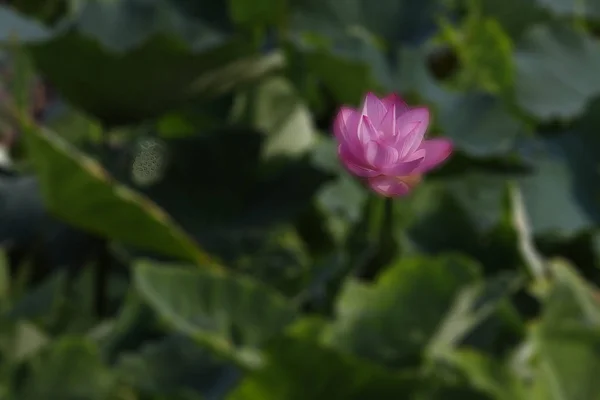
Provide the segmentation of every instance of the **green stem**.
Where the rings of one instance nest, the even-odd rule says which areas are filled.
[[[376,245],[377,251],[365,266],[359,275],[364,280],[371,281],[375,279],[379,274],[397,255],[397,246],[394,240],[393,231],[393,223],[394,219],[393,210],[393,200],[389,198],[384,199],[374,196],[369,201],[369,206],[367,215],[368,221],[368,241],[372,242]]]

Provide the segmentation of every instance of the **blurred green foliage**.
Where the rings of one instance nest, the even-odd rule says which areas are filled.
[[[85,0],[17,0],[0,7],[0,399],[157,400],[417,399],[600,400],[600,291],[600,73],[600,3],[596,0],[275,0]],[[426,178],[410,196],[390,201],[376,197],[340,167],[330,131],[334,114],[342,104],[357,105],[368,90],[380,94],[396,91],[412,103],[428,105],[435,116],[431,134],[451,137],[457,152],[445,166]]]

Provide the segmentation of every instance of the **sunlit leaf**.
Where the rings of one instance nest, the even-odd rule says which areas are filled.
[[[3,326],[3,330],[1,343],[2,353],[6,360],[7,364],[12,363],[17,364],[27,360],[33,357],[37,354],[46,346],[52,343],[51,338],[44,332],[32,323],[24,321],[20,321],[8,328],[7,324]]]
[[[443,24],[444,35],[457,54],[461,67],[457,80],[460,86],[469,89],[480,89],[490,93],[501,94],[509,93],[514,81],[514,68],[512,60],[512,42],[496,19],[482,17],[479,7],[470,6],[467,19],[460,26],[455,28],[449,24]],[[477,4],[475,1],[468,4]]]
[[[256,89],[255,97],[251,99],[254,112],[253,119],[256,127],[268,135],[263,152],[266,157],[289,156],[294,156],[304,153],[314,145],[316,140],[316,134],[309,110],[287,81],[280,78],[273,78],[266,81]]]
[[[505,360],[495,359],[486,355],[467,350],[459,351],[452,355],[451,362],[466,374],[468,379],[472,385],[491,395],[494,399],[501,400],[524,400],[528,399],[524,386],[519,380],[517,376]]]
[[[24,123],[24,128],[32,157],[37,171],[46,205],[51,213],[76,226],[115,240],[178,257],[202,262],[208,260],[207,255],[203,253],[179,227],[172,222],[167,214],[150,201],[127,188],[116,184],[100,165],[72,147],[53,133]],[[87,193],[80,197],[78,193]]]
[[[533,341],[536,351],[536,373],[539,379],[536,383],[538,398],[543,398],[560,400],[567,399],[597,399],[600,392],[599,382],[594,373],[600,366],[600,304],[597,293],[597,288],[589,286],[570,265],[556,260],[552,265],[555,281],[545,302],[542,318],[533,335]]]
[[[295,308],[281,296],[264,285],[246,278],[228,274],[181,268],[171,265],[164,265],[141,262],[136,267],[136,287],[154,309],[180,331],[204,342],[214,349],[242,363],[254,364],[261,361],[257,351],[265,342],[279,332],[295,318]]]
[[[368,285],[351,280],[347,282],[337,303],[337,318],[331,327],[328,341],[338,348],[391,365],[401,365],[417,355],[433,336],[455,297],[461,288],[478,278],[477,264],[463,257],[441,257],[436,259],[416,258],[405,259],[394,263],[378,278],[376,284]]]
[[[512,307],[508,301],[509,297],[515,293],[522,285],[522,279],[512,274],[504,274],[487,279],[485,282],[478,282],[463,288],[453,301],[452,305],[428,346],[427,352],[432,356],[441,358],[452,357],[453,350],[464,344],[466,339],[475,332],[476,328],[496,314],[504,307]]]
[[[418,388],[418,379],[410,373],[403,374],[391,372],[369,363],[318,345],[314,342],[291,339],[277,339],[268,349],[266,366],[250,374],[233,393],[228,396],[227,400],[241,400],[312,399],[353,399],[357,400],[372,396],[378,399],[393,399],[413,393]]]

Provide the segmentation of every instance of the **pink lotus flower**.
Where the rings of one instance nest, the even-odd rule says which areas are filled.
[[[450,140],[440,138],[424,140],[430,117],[428,108],[409,108],[403,100],[395,94],[380,99],[371,93],[367,93],[361,111],[343,106],[336,116],[333,130],[338,141],[338,156],[348,171],[366,181],[371,189],[387,198],[407,195],[420,181],[422,175],[440,164],[448,158],[452,151],[452,144]]]

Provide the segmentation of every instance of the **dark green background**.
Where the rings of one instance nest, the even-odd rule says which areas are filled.
[[[11,157],[0,169],[0,399],[159,400],[413,399],[600,400],[600,294],[597,288],[600,278],[600,3],[596,0],[120,0],[18,0],[0,5],[1,80],[0,149]],[[373,195],[339,166],[330,127],[340,105],[358,106],[367,90],[382,96],[397,91],[411,104],[429,106],[434,116],[429,136],[449,136],[457,147],[451,159],[406,197],[388,201]]]

